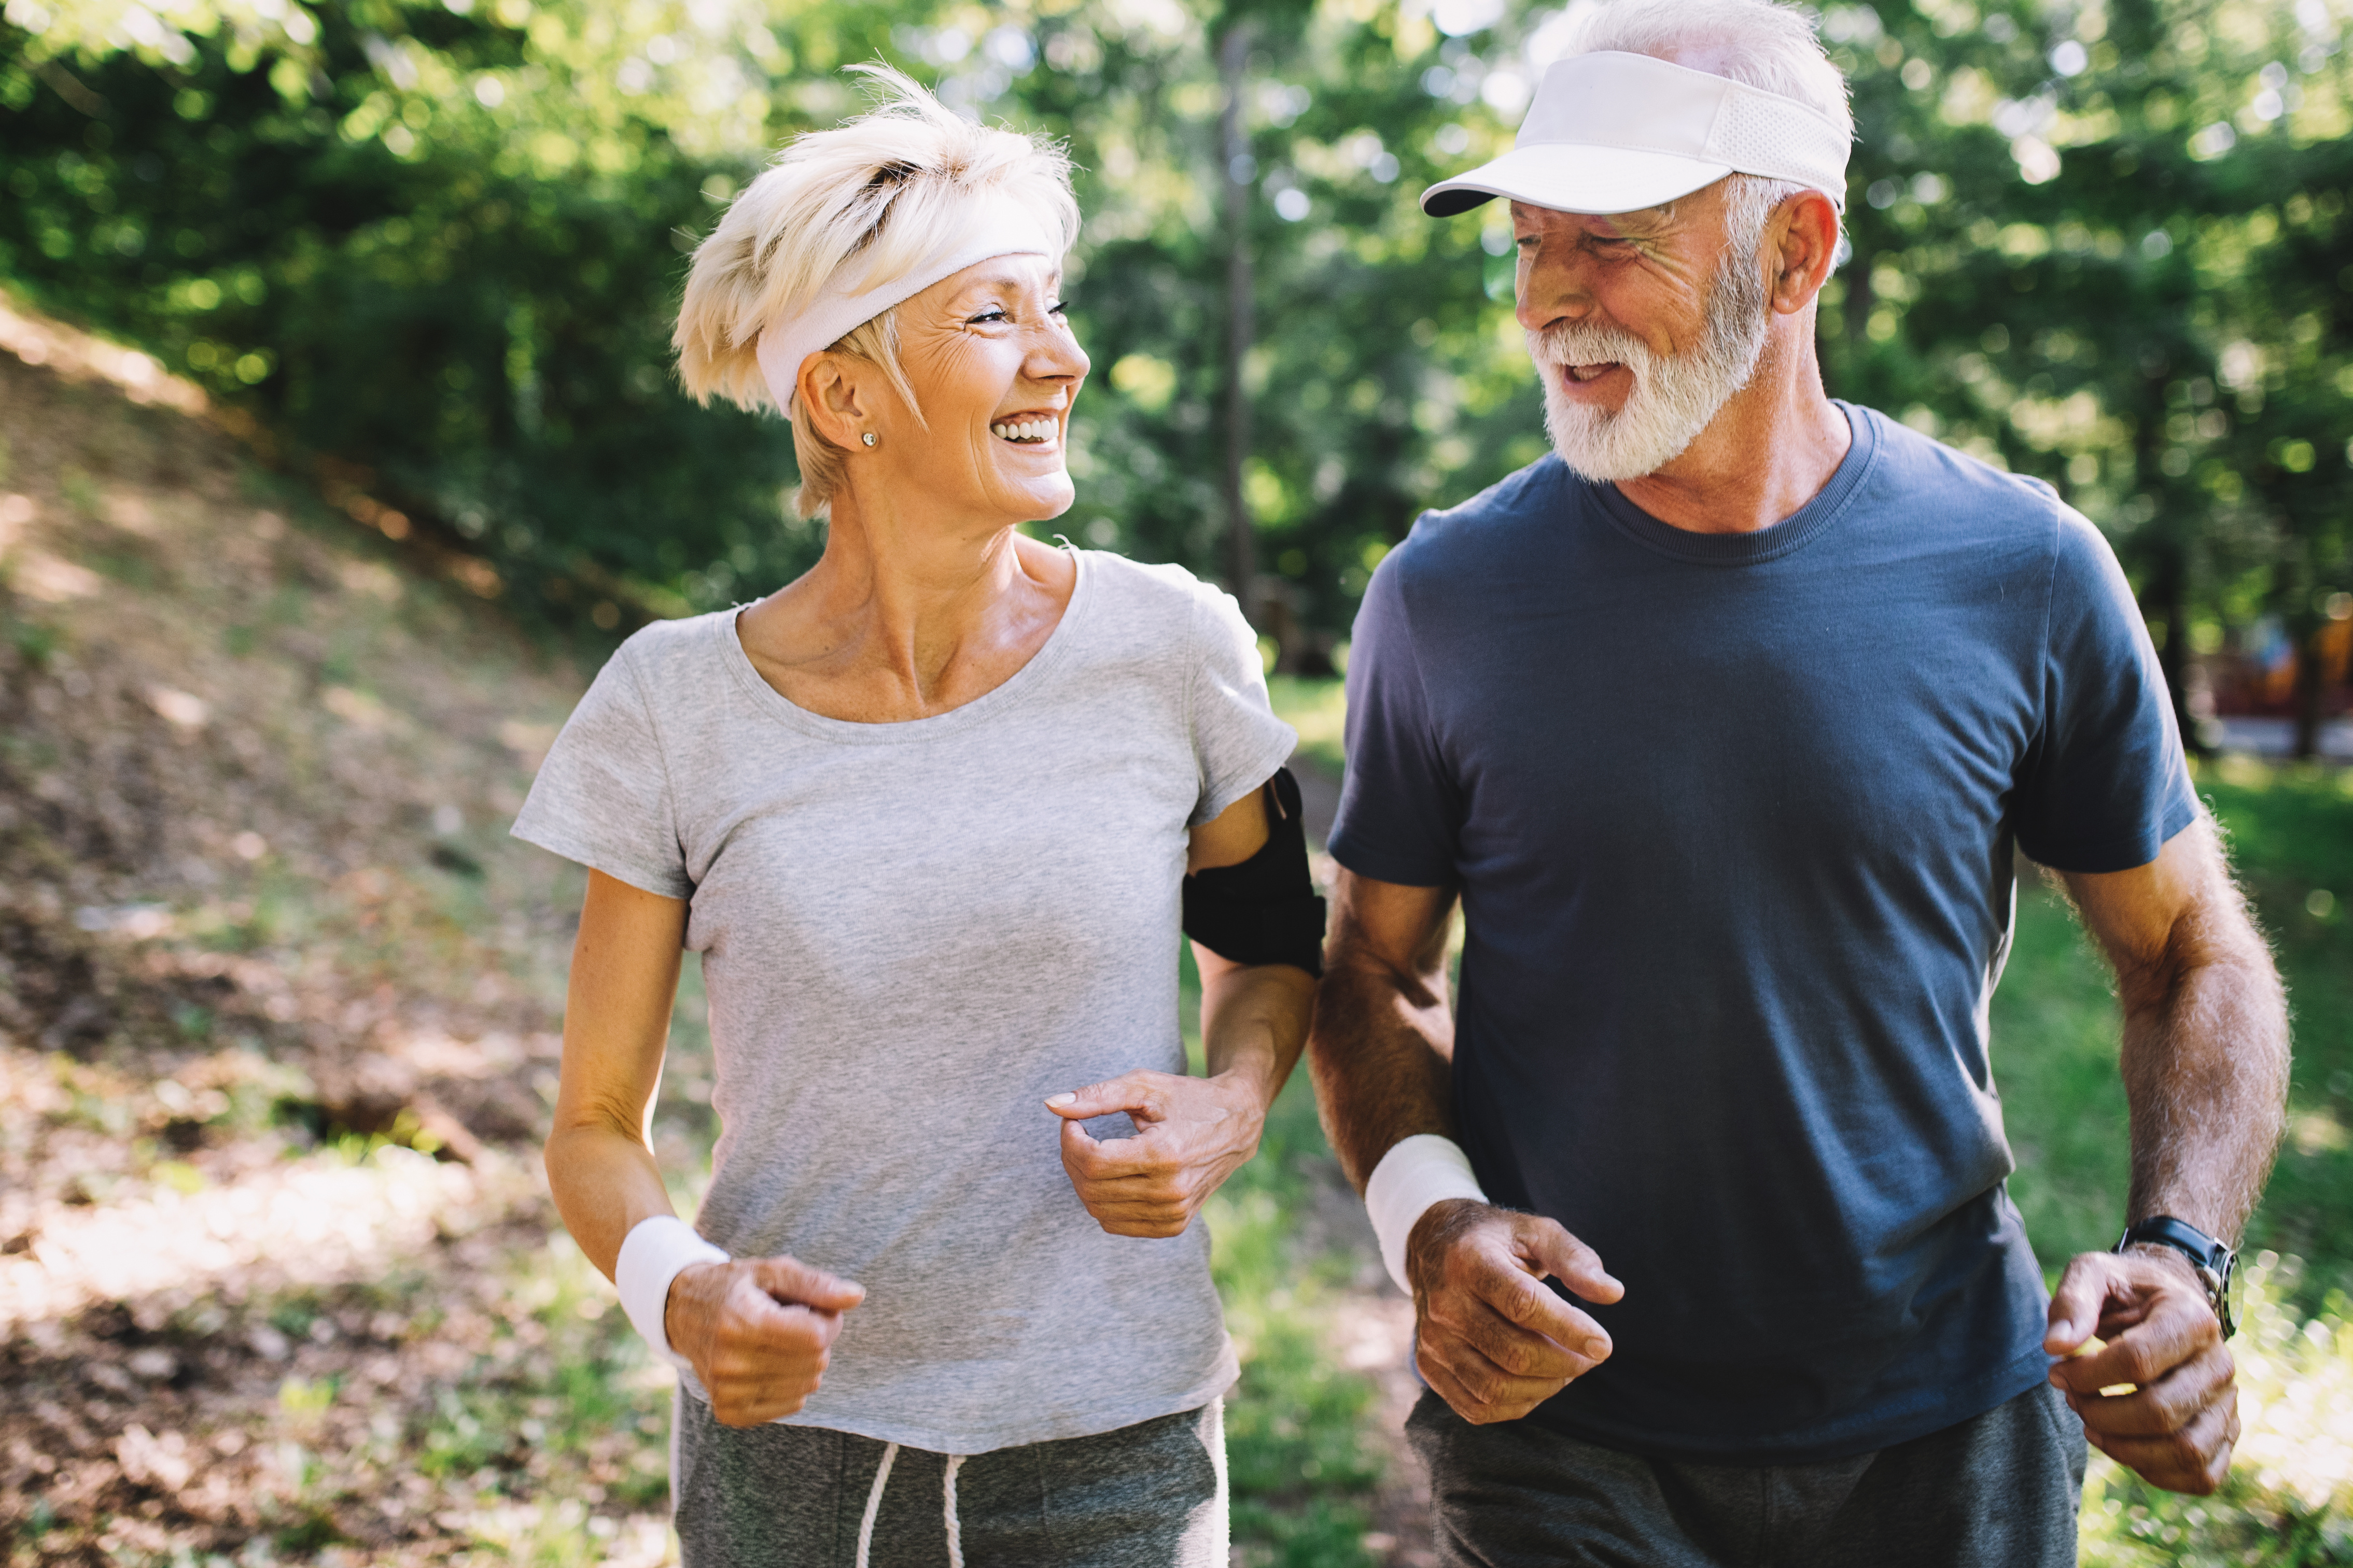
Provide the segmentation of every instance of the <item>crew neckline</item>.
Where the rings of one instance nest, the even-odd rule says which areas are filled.
[[[1746,565],[1767,562],[1790,553],[1821,534],[1843,511],[1876,460],[1882,445],[1878,425],[1866,409],[1832,398],[1850,426],[1851,447],[1820,491],[1795,512],[1765,529],[1736,533],[1701,533],[1673,526],[1652,516],[1625,496],[1613,482],[1588,486],[1609,521],[1630,539],[1659,553],[1694,563],[1725,565]]]
[[[1074,640],[1074,626],[1091,604],[1093,571],[1084,550],[1070,548],[1076,575],[1071,596],[1050,636],[1020,668],[992,689],[945,712],[911,720],[870,722],[839,719],[812,711],[792,701],[762,678],[743,645],[737,621],[744,606],[738,606],[713,617],[723,662],[754,703],[791,728],[818,738],[850,744],[908,743],[957,733],[1018,704],[1044,681]]]

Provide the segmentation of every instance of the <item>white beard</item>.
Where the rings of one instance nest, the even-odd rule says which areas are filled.
[[[1659,356],[1640,340],[1614,327],[1565,322],[1526,334],[1530,353],[1544,374],[1547,431],[1556,454],[1572,470],[1595,482],[1625,480],[1654,473],[1683,454],[1755,373],[1768,338],[1769,310],[1761,268],[1755,258],[1727,253],[1712,283],[1701,342],[1684,353]],[[1562,386],[1563,368],[1570,364],[1622,363],[1635,379],[1633,390],[1615,413],[1569,400]]]

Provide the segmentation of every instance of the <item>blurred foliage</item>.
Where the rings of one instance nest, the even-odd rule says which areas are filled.
[[[1345,772],[1344,732],[1345,715],[1345,687],[1340,680],[1274,674],[1269,678],[1270,695],[1275,711],[1299,733],[1298,755],[1317,763],[1335,781]]]
[[[2283,1304],[2299,1292],[2304,1270],[2299,1259],[2266,1251],[2255,1257],[2245,1274],[2239,1334],[2233,1342],[2242,1431],[2230,1477],[2212,1498],[2186,1497],[2151,1487],[2101,1454],[2093,1454],[2080,1521],[2081,1561],[2085,1568],[2308,1568],[2353,1563],[2353,1517],[2345,1507],[2353,1489],[2353,1332],[2344,1295],[2333,1292],[2317,1316],[2301,1319]]]
[[[1257,411],[1245,488],[1285,663],[1313,671],[1345,629],[1369,570],[1422,508],[1458,500],[1543,451],[1539,402],[1510,312],[1509,237],[1499,205],[1439,223],[1418,214],[1416,190],[1504,147],[1568,14],[1487,0],[1328,0],[1187,7],[1177,0],[1023,0],[1003,5],[776,0],[8,0],[0,34],[0,275],[49,310],[131,337],[311,451],[367,466],[388,496],[474,541],[523,597],[679,611],[763,590],[811,558],[818,542],[778,505],[792,468],[781,425],[685,403],[669,374],[666,326],[691,241],[781,140],[855,108],[838,68],[876,55],[907,66],[957,106],[1070,139],[1088,224],[1073,269],[1074,316],[1098,370],[1073,441],[1081,504],[1054,528],[1082,542],[1215,570],[1224,273],[1215,38],[1246,25],[1257,341],[1243,371]],[[2265,616],[2305,642],[2353,583],[2353,376],[2344,0],[1886,0],[1829,7],[1821,30],[1855,86],[1851,258],[1826,294],[1820,329],[1831,389],[2054,484],[2116,537],[2170,664]]]

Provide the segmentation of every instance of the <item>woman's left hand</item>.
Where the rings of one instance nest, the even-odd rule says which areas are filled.
[[[1087,1211],[1112,1235],[1168,1238],[1182,1234],[1206,1199],[1258,1149],[1269,1096],[1257,1076],[1242,1069],[1204,1079],[1140,1069],[1095,1086],[1052,1097],[1045,1104],[1062,1119],[1060,1151],[1063,1165]],[[1125,1111],[1138,1129],[1135,1137],[1097,1140],[1085,1131],[1084,1120]]]

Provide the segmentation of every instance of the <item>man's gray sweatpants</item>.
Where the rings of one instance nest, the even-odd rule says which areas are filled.
[[[1227,1568],[1228,1516],[1221,1405],[1214,1401],[1201,1409],[1145,1421],[1104,1434],[996,1450],[963,1458],[955,1468],[954,1494],[961,1562],[972,1568]],[[773,1424],[741,1429],[722,1426],[701,1401],[683,1394],[676,1401],[673,1451],[675,1521],[687,1568],[855,1568],[859,1537],[887,1446],[872,1439],[822,1428]],[[948,1563],[946,1456],[902,1447],[895,1451],[876,1505],[866,1562],[872,1568],[944,1568]]]
[[[2088,1450],[2081,1424],[2053,1388],[2042,1384],[1958,1426],[1872,1454],[1821,1463],[1753,1468],[1650,1459],[1580,1441],[1526,1421],[1474,1426],[1427,1392],[1408,1420],[1408,1437],[1430,1471],[1438,1552],[1448,1568],[2072,1568],[2076,1562],[2076,1520]]]

